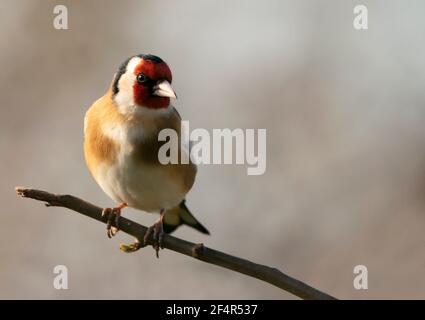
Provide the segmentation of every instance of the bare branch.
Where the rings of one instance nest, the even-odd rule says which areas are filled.
[[[188,256],[250,276],[269,283],[295,295],[303,299],[324,300],[333,300],[335,298],[308,285],[283,273],[277,269],[256,263],[243,259],[212,249],[206,247],[202,244],[195,244],[166,234],[163,239],[164,248],[175,251]],[[102,217],[102,208],[96,206],[78,198],[70,195],[59,195],[40,190],[17,187],[16,191],[20,196],[46,202],[46,206],[64,207],[77,212],[104,223],[107,223],[107,217]],[[121,216],[119,223],[119,229],[142,241],[147,228]]]

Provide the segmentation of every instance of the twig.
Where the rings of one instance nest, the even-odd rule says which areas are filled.
[[[206,247],[202,244],[195,244],[166,234],[163,239],[163,247],[191,257],[247,275],[264,281],[269,283],[293,294],[303,299],[324,300],[334,300],[335,298],[308,285],[283,273],[277,269],[256,263],[243,259],[212,249]],[[99,221],[106,223],[107,217],[102,217],[102,208],[96,206],[71,195],[59,195],[39,190],[21,187],[17,187],[16,191],[20,196],[46,202],[46,206],[64,207],[82,214]],[[141,240],[147,230],[147,228],[121,216],[119,223],[119,229]]]

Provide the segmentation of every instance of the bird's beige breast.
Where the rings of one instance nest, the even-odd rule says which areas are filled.
[[[188,178],[183,172],[177,173],[165,167],[153,166],[137,163],[133,158],[111,165],[104,164],[98,167],[95,174],[95,179],[106,193],[118,202],[125,202],[131,207],[147,211],[159,211],[160,209],[173,207],[179,204],[184,198],[189,189],[187,184],[184,180]],[[193,185],[194,173],[193,175],[192,183]]]
[[[86,117],[85,152],[87,164],[94,178],[106,194],[118,202],[125,202],[131,207],[147,211],[155,211],[172,207],[180,203],[193,185],[196,173],[196,166],[192,164],[175,164],[161,165],[158,160],[158,151],[163,142],[158,141],[157,134],[163,128],[170,128],[179,129],[179,123],[177,124],[174,118],[167,115],[146,124],[128,121],[104,113],[104,108],[98,111],[94,105],[94,110],[88,112]]]

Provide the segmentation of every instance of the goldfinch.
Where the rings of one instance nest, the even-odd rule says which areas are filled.
[[[97,100],[86,112],[84,124],[84,152],[86,163],[92,176],[104,192],[118,204],[115,208],[105,208],[102,213],[108,217],[107,234],[110,239],[118,231],[120,211],[127,206],[148,212],[159,213],[160,217],[154,225],[149,228],[143,240],[145,246],[151,238],[157,256],[162,243],[163,234],[172,232],[182,224],[186,224],[208,235],[208,230],[196,220],[185,205],[185,196],[193,186],[197,170],[196,165],[191,162],[187,164],[161,164],[158,159],[158,152],[164,141],[158,141],[158,134],[163,129],[173,129],[180,135],[181,118],[176,110],[170,103],[170,98],[176,98],[176,94],[171,86],[172,74],[167,64],[159,57],[148,54],[140,54],[129,58],[121,64],[113,79],[111,86],[104,96]],[[131,252],[140,249],[141,245],[137,240],[134,244],[122,247],[123,251]],[[185,152],[179,146],[179,152]],[[116,228],[111,226],[114,220]]]

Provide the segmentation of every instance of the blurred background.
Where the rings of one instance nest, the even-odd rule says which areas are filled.
[[[346,299],[425,298],[425,128],[423,120],[425,115],[424,1],[361,1],[369,9],[369,30],[359,31],[353,28],[353,9],[358,1],[194,1],[43,1],[3,0],[0,12],[1,67],[0,168],[0,299],[20,298],[217,299],[294,299],[291,295],[260,281],[165,250],[157,260],[151,247],[132,255],[121,253],[118,244],[132,241],[131,237],[121,233],[111,241],[107,239],[104,225],[62,208],[45,208],[42,203],[16,197],[14,187],[20,185],[79,196],[101,206],[110,206],[114,203],[100,190],[86,169],[82,151],[84,114],[88,107],[106,91],[119,64],[129,56],[138,53],[153,53],[165,59],[173,71],[173,85],[180,98],[174,103],[184,119],[190,121],[191,128],[267,128],[267,170],[263,176],[246,176],[246,166],[234,165],[201,166],[194,187],[188,196],[188,206],[212,233],[206,237],[187,227],[179,228],[176,236],[277,268],[337,297]],[[61,263],[69,269],[69,290],[54,290],[53,285],[53,268]],[[353,286],[353,267],[360,264],[367,266],[369,273],[369,289],[357,291]],[[53,29],[53,7],[62,3],[68,7],[69,30]],[[130,210],[123,211],[125,216],[147,225],[153,224],[156,216]]]

